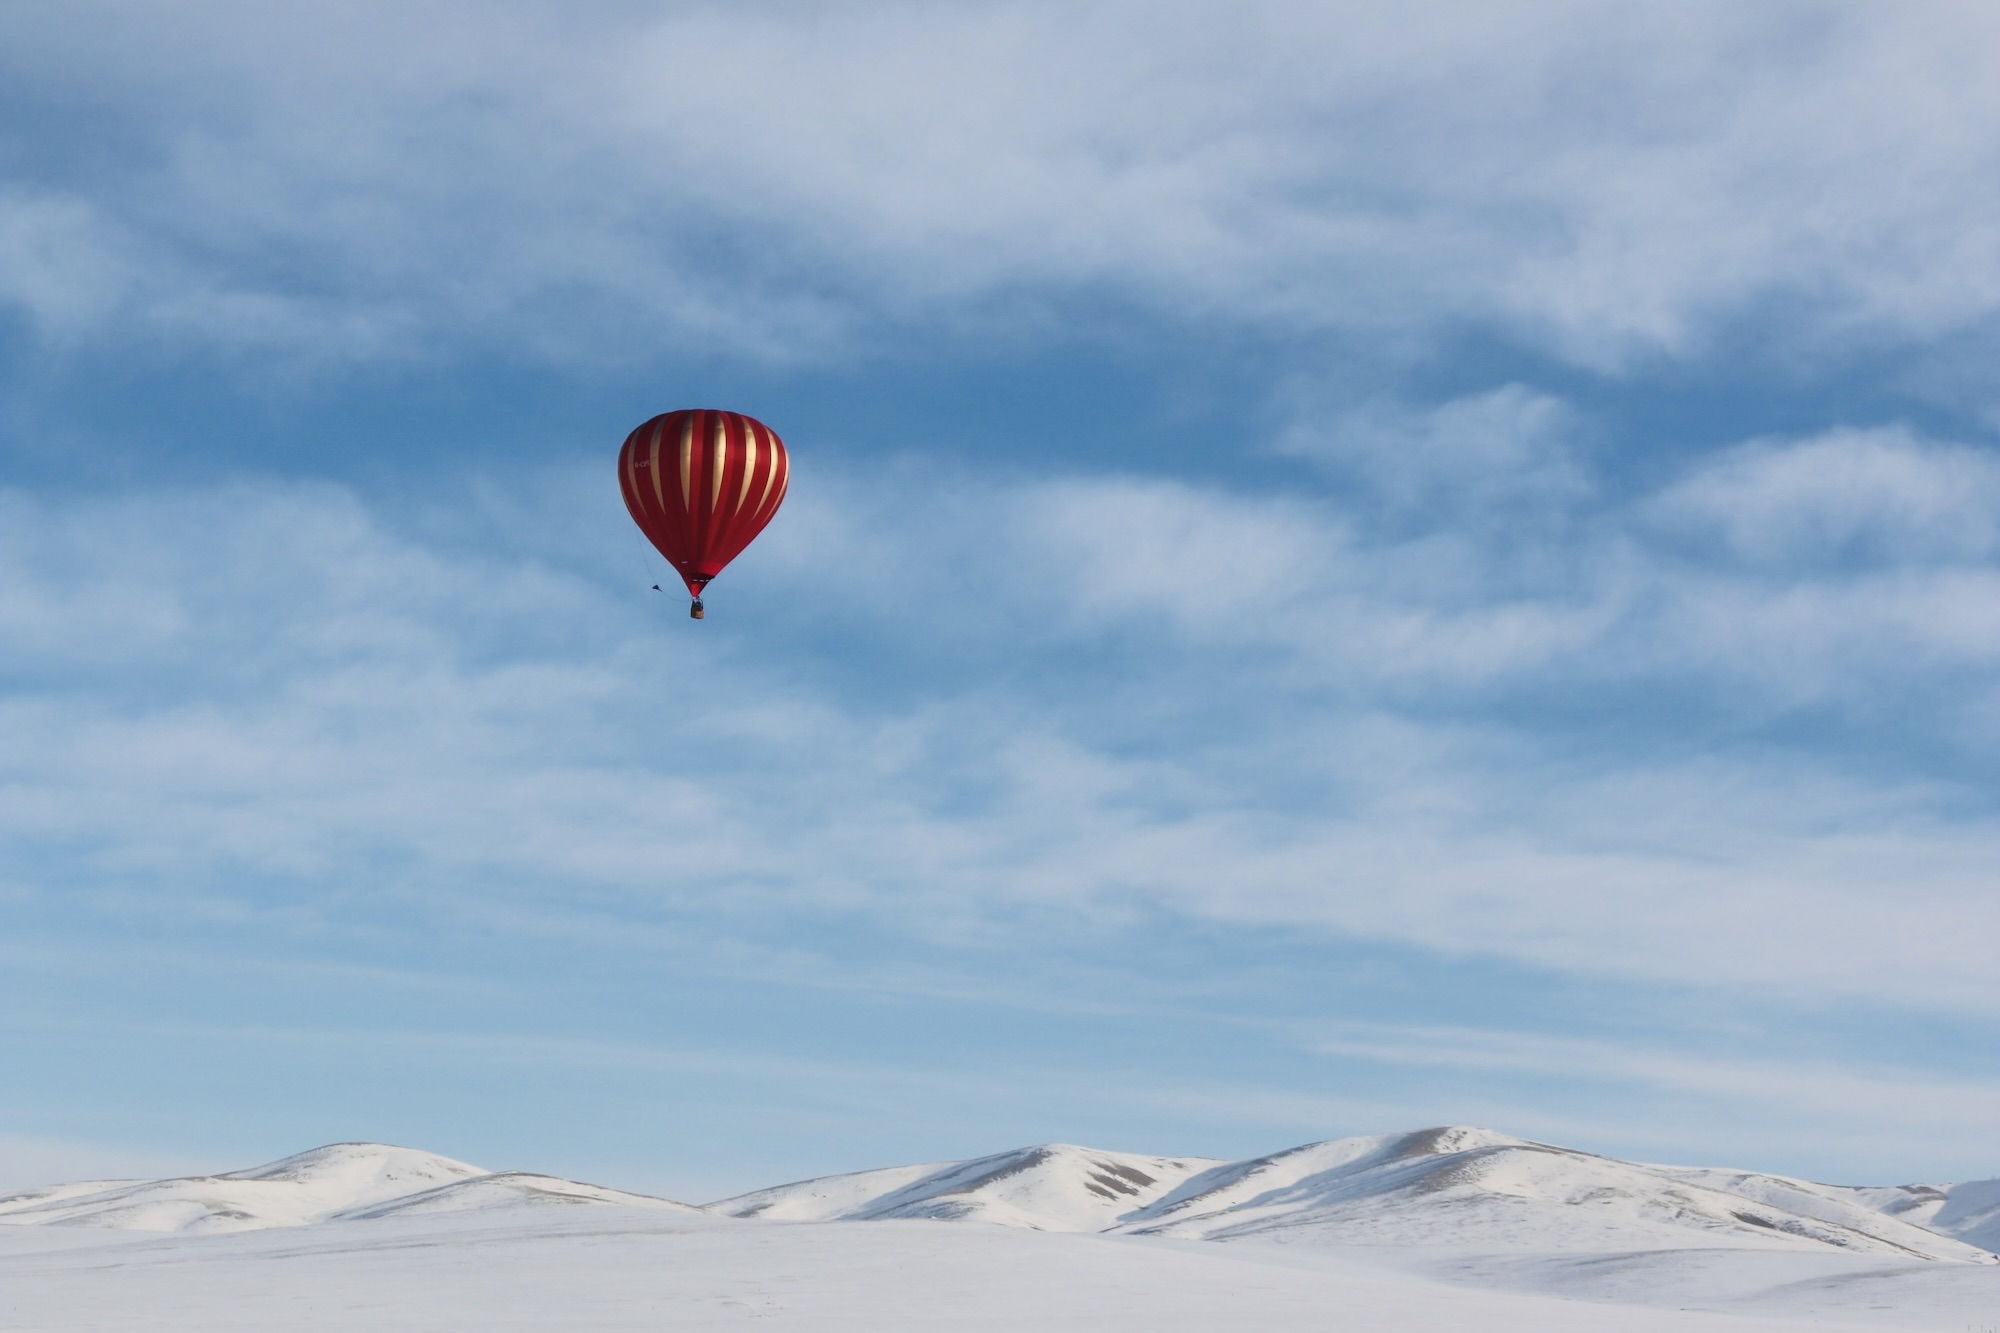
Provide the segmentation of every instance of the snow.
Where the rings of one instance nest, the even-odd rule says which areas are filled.
[[[1885,1188],[1818,1186],[1812,1188],[1850,1195],[1868,1207],[1942,1233],[1989,1251],[2000,1251],[2000,1178],[1949,1185],[1913,1185]]]
[[[1758,1173],[1623,1162],[1462,1126],[1331,1141],[1238,1162],[1111,1152],[1061,1144],[782,1185],[703,1208],[555,1177],[483,1169],[413,1149],[344,1143],[241,1172],[164,1181],[85,1181],[0,1198],[0,1328],[71,1330],[732,1328],[754,1318],[811,1330],[1214,1330],[1443,1330],[1770,1333],[1837,1326],[1961,1332],[2000,1325],[2000,1261],[1969,1243],[1992,1227],[2000,1183],[1849,1188]]]
[[[1755,1295],[1740,1302],[1758,1313],[1594,1304],[1540,1292],[1455,1284],[1382,1264],[1363,1253],[1297,1250],[914,1221],[791,1223],[604,1207],[480,1218],[473,1214],[326,1223],[315,1227],[205,1236],[93,1233],[89,1245],[16,1254],[0,1234],[0,1323],[39,1330],[127,1330],[168,1333],[305,1328],[328,1330],[702,1330],[738,1328],[753,1320],[819,1333],[913,1333],[917,1330],[1191,1333],[1246,1326],[1273,1333],[1338,1328],[1350,1333],[1419,1333],[1476,1328],[1494,1333],[1787,1333],[1828,1326],[1809,1297]],[[2000,1283],[1971,1293],[1902,1292],[1893,1327],[1961,1332],[1970,1298],[2000,1296]],[[1931,1264],[1924,1268],[1994,1275],[1999,1269]],[[1897,1274],[1866,1289],[1879,1298]]]
[[[865,1172],[776,1187],[710,1205],[711,1209],[729,1216],[818,1221],[902,1219],[973,1220],[1042,1230],[1095,1231],[1111,1228],[1123,1216],[1156,1199],[1198,1170],[1215,1165],[1214,1159],[1153,1157],[1051,1144],[965,1161]]]
[[[197,1233],[212,1233],[310,1225],[350,1210],[405,1197],[440,1185],[488,1175],[482,1168],[419,1150],[376,1144],[336,1144],[253,1168],[212,1176],[136,1182],[94,1182],[0,1197],[0,1224],[41,1225]]]
[[[686,1204],[565,1179],[527,1172],[503,1172],[460,1181],[384,1202],[342,1210],[328,1219],[339,1221],[449,1213],[491,1213],[495,1210],[600,1204],[692,1214],[702,1211]]]
[[[1648,1166],[1541,1144],[1474,1127],[1445,1127],[1408,1133],[1333,1140],[1239,1162],[1139,1156],[1053,1144],[967,1161],[867,1172],[777,1187],[709,1205],[727,1215],[826,1221],[913,1218],[981,1221],[1053,1231],[1107,1231],[1219,1241],[1506,1247],[1534,1250],[1624,1250],[1697,1246],[1849,1252],[1971,1262],[1992,1261],[1979,1247],[1869,1203],[1858,1191],[1754,1173]]]
[[[1986,1250],[2000,1252],[2000,1178],[1944,1187],[1945,1200],[1928,1220],[1926,1225]]]

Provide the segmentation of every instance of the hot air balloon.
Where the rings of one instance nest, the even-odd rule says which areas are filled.
[[[751,417],[723,410],[695,409],[664,413],[643,423],[626,438],[619,457],[619,477],[625,503],[638,527],[683,579],[692,597],[690,616],[700,620],[705,614],[702,596],[706,585],[763,530],[784,499],[790,477],[787,450],[776,434]]]

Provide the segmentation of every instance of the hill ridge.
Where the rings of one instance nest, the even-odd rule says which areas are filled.
[[[2000,1179],[1947,1185],[1837,1186],[1763,1172],[1634,1162],[1538,1142],[1475,1126],[1448,1125],[1317,1141],[1242,1160],[1139,1154],[1052,1141],[964,1159],[867,1170],[795,1181],[695,1207],[668,1199],[531,1172],[490,1170],[419,1149],[361,1141],[330,1144],[241,1170],[157,1180],[75,1182],[0,1196],[0,1225],[207,1233],[543,1207],[606,1206],[707,1212],[720,1217],[785,1222],[916,1220],[983,1223],[1016,1228],[1210,1240],[1585,1251],[1705,1247],[1829,1251],[1979,1263],[2000,1263]]]
[[[1973,1239],[1895,1213],[1893,1191],[1818,1185],[1762,1173],[1648,1165],[1538,1142],[1475,1126],[1449,1125],[1394,1133],[1324,1140],[1242,1160],[1153,1157],[1061,1144],[1032,1145],[986,1156],[822,1177],[716,1201],[706,1207],[723,1215],[799,1221],[850,1221],[913,1218],[1224,1241],[1247,1240],[1612,1250],[1697,1245],[1834,1250],[1981,1263],[1996,1259]],[[2000,1189],[1991,1208],[1969,1197],[1961,1211],[1978,1225],[2000,1212]],[[1936,1186],[1913,1207],[1948,1217]]]

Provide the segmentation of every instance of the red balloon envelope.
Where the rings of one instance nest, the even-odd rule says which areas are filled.
[[[644,534],[681,576],[696,601],[691,613],[700,616],[702,589],[764,529],[784,499],[789,479],[788,454],[778,436],[753,418],[728,411],[699,409],[670,412],[650,419],[626,437],[619,459],[620,484],[628,510]]]

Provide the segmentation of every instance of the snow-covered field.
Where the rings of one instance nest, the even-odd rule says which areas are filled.
[[[1059,1145],[786,1185],[701,1208],[544,1176],[496,1173],[412,1149],[343,1144],[230,1175],[165,1181],[78,1183],[0,1197],[0,1329],[707,1329],[766,1319],[810,1329],[1211,1329],[1776,1330],[1837,1324],[1960,1332],[2000,1328],[2000,1265],[1986,1249],[2000,1220],[2000,1182],[1873,1189],[1828,1186],[1744,1172],[1646,1166],[1582,1154],[1476,1129],[1442,1129],[1316,1144],[1244,1162],[1151,1157]]]

